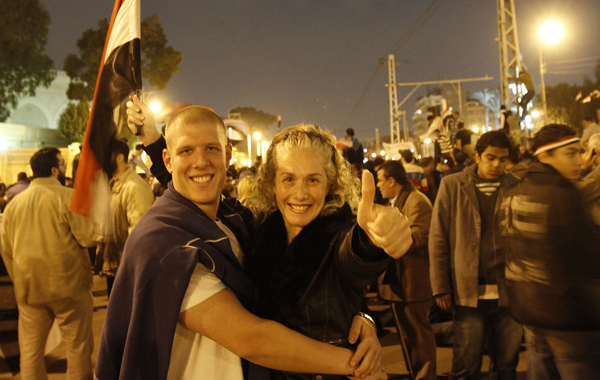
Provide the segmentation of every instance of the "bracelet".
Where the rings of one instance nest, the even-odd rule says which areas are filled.
[[[370,323],[373,327],[374,328],[376,329],[376,325],[374,319],[369,315],[365,313],[359,311],[358,314],[358,316],[364,319]]]

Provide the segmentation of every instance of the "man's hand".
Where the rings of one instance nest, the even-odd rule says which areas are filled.
[[[354,355],[351,360],[351,366],[355,368],[360,363],[354,374],[357,378],[363,375],[372,375],[380,371],[382,365],[381,360],[382,352],[380,343],[377,337],[377,332],[375,327],[372,323],[357,315],[353,320],[348,339],[351,344],[355,343],[360,336],[360,342]]]
[[[449,293],[436,297],[436,302],[439,307],[443,310],[447,312],[451,312],[453,307],[453,303],[452,294]]]
[[[137,95],[128,97],[130,100],[126,103],[128,119],[128,125],[131,131],[136,135],[138,126],[142,127],[141,134],[137,136],[145,146],[150,145],[160,139],[160,133],[157,129],[154,114],[146,104],[139,99]]]
[[[598,157],[598,151],[592,148],[589,148],[582,156],[583,162],[582,169],[586,170],[590,168],[595,162]]]
[[[357,217],[359,226],[365,231],[374,245],[383,249],[390,256],[396,259],[404,255],[408,250],[412,244],[412,240],[410,226],[407,217],[401,214],[397,207],[388,207],[374,204],[375,192],[375,185],[373,176],[369,171],[364,170],[362,176],[362,197],[358,207]]]

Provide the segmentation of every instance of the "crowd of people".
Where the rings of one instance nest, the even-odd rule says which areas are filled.
[[[387,378],[381,358],[377,321],[364,306],[365,288],[378,289],[379,297],[391,303],[405,346],[408,369],[415,379],[436,379],[436,344],[453,345],[451,379],[478,379],[485,353],[491,358],[490,372],[498,379],[515,379],[520,350],[526,342],[529,379],[600,379],[600,180],[600,126],[586,116],[581,137],[569,125],[547,124],[524,147],[510,130],[489,131],[475,140],[456,112],[444,121],[431,117],[429,136],[434,139],[435,155],[420,158],[411,150],[401,151],[399,161],[378,159],[363,164],[362,145],[350,128],[342,140],[316,125],[302,124],[286,128],[275,136],[264,158],[250,168],[228,166],[232,152],[222,119],[214,111],[197,105],[178,111],[161,134],[147,105],[134,96],[127,104],[128,124],[134,130],[141,126],[140,144],[132,151],[124,141],[112,141],[108,229],[68,210],[72,190],[65,186],[66,162],[57,148],[42,148],[31,157],[32,181],[22,172],[11,187],[1,186],[2,260],[13,282],[19,313],[19,340],[22,378],[45,379],[44,345],[55,319],[67,348],[68,377],[75,379],[298,379]],[[92,365],[92,271],[106,277],[109,300],[95,371]],[[148,169],[141,158],[144,149],[153,162]]]

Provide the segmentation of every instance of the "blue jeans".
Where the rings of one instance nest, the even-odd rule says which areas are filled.
[[[519,357],[519,350],[523,335],[523,327],[511,318],[507,307],[498,307],[498,300],[479,300],[477,308],[459,306],[455,306],[453,329],[453,356],[452,369],[449,379],[478,379],[481,371],[482,358],[486,341],[489,347],[489,355],[497,375],[497,380],[516,379],[516,369]]]
[[[562,331],[545,329],[529,326],[525,326],[525,333],[527,344],[528,366],[528,380],[571,380],[600,379],[600,331]]]

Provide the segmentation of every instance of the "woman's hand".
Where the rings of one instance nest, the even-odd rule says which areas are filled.
[[[396,207],[390,207],[374,204],[375,192],[375,185],[373,176],[369,171],[364,170],[362,176],[362,197],[358,207],[357,218],[359,226],[365,231],[374,245],[383,249],[390,256],[396,259],[404,255],[408,250],[412,244],[412,239],[410,225],[407,217],[403,215]]]
[[[376,328],[373,323],[358,315],[356,315],[353,320],[348,339],[351,344],[355,343],[360,336],[360,342],[354,355],[351,360],[351,366],[356,367],[360,362],[360,366],[355,370],[354,375],[358,377],[362,375],[370,375],[375,374],[380,370],[382,365],[381,360],[382,352],[380,343],[377,337],[377,333]]]
[[[373,374],[357,377],[359,376],[349,376],[348,378],[352,380],[387,380],[388,378],[386,371],[385,373],[385,368],[382,364]]]

